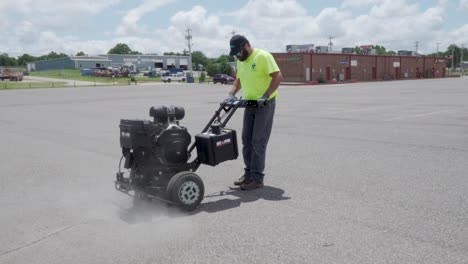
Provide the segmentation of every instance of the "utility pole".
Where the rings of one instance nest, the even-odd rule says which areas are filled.
[[[334,38],[331,36],[329,36],[329,52],[332,52],[332,48],[333,44],[332,39]]]
[[[415,53],[416,51],[416,55],[418,55],[418,49],[419,41],[416,41],[415,44],[416,48]]]
[[[465,69],[462,69],[463,67],[462,68],[463,64],[463,52],[464,46],[462,43],[461,47],[461,51],[460,66],[460,70],[461,72]]]
[[[189,57],[190,59],[189,68],[191,76],[192,77],[193,77],[192,66],[192,54],[191,49],[193,45],[191,42],[192,37],[191,33],[191,29],[189,28],[188,27],[186,31],[187,33],[186,38],[189,51]]]
[[[439,56],[439,44],[442,44],[439,42],[437,42],[437,56]]]
[[[233,36],[237,33],[234,29],[232,32],[229,33]]]
[[[451,55],[452,63],[452,73],[454,70],[454,46],[452,46],[452,57]]]

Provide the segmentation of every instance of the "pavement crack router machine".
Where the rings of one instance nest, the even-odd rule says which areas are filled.
[[[183,119],[185,115],[184,107],[170,106],[150,107],[149,114],[154,120],[120,119],[120,143],[122,150],[122,157],[119,163],[119,170],[116,174],[115,188],[120,191],[137,199],[158,199],[177,205],[186,210],[191,211],[198,207],[204,197],[204,185],[202,180],[195,172],[201,164],[215,166],[222,162],[238,158],[238,151],[236,131],[225,127],[237,109],[241,107],[261,107],[257,101],[234,99],[221,102],[219,107],[201,133],[195,135],[195,142],[191,144],[191,137],[186,128],[179,125],[179,121]],[[191,154],[196,147],[198,155],[190,162]],[[124,159],[123,167],[129,172],[122,172],[121,167]]]

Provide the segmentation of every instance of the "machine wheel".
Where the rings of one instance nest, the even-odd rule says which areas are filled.
[[[167,191],[167,195],[169,200],[177,204],[187,211],[191,211],[198,207],[204,197],[204,185],[200,177],[194,173],[185,171],[186,172],[180,172],[172,177],[168,184]]]

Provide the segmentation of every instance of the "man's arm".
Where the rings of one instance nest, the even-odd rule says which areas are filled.
[[[241,88],[241,84],[239,78],[236,78],[233,84],[233,86],[231,92],[229,94],[234,96]]]
[[[270,75],[272,78],[272,79],[268,88],[265,94],[269,97],[276,91],[280,84],[283,79],[282,75],[280,71],[278,71],[270,74]]]

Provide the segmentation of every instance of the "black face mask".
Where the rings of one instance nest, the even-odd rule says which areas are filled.
[[[246,51],[245,47],[243,47],[241,48],[242,52],[242,56],[237,56],[237,57],[240,61],[244,61],[248,58],[249,54],[247,50]]]

